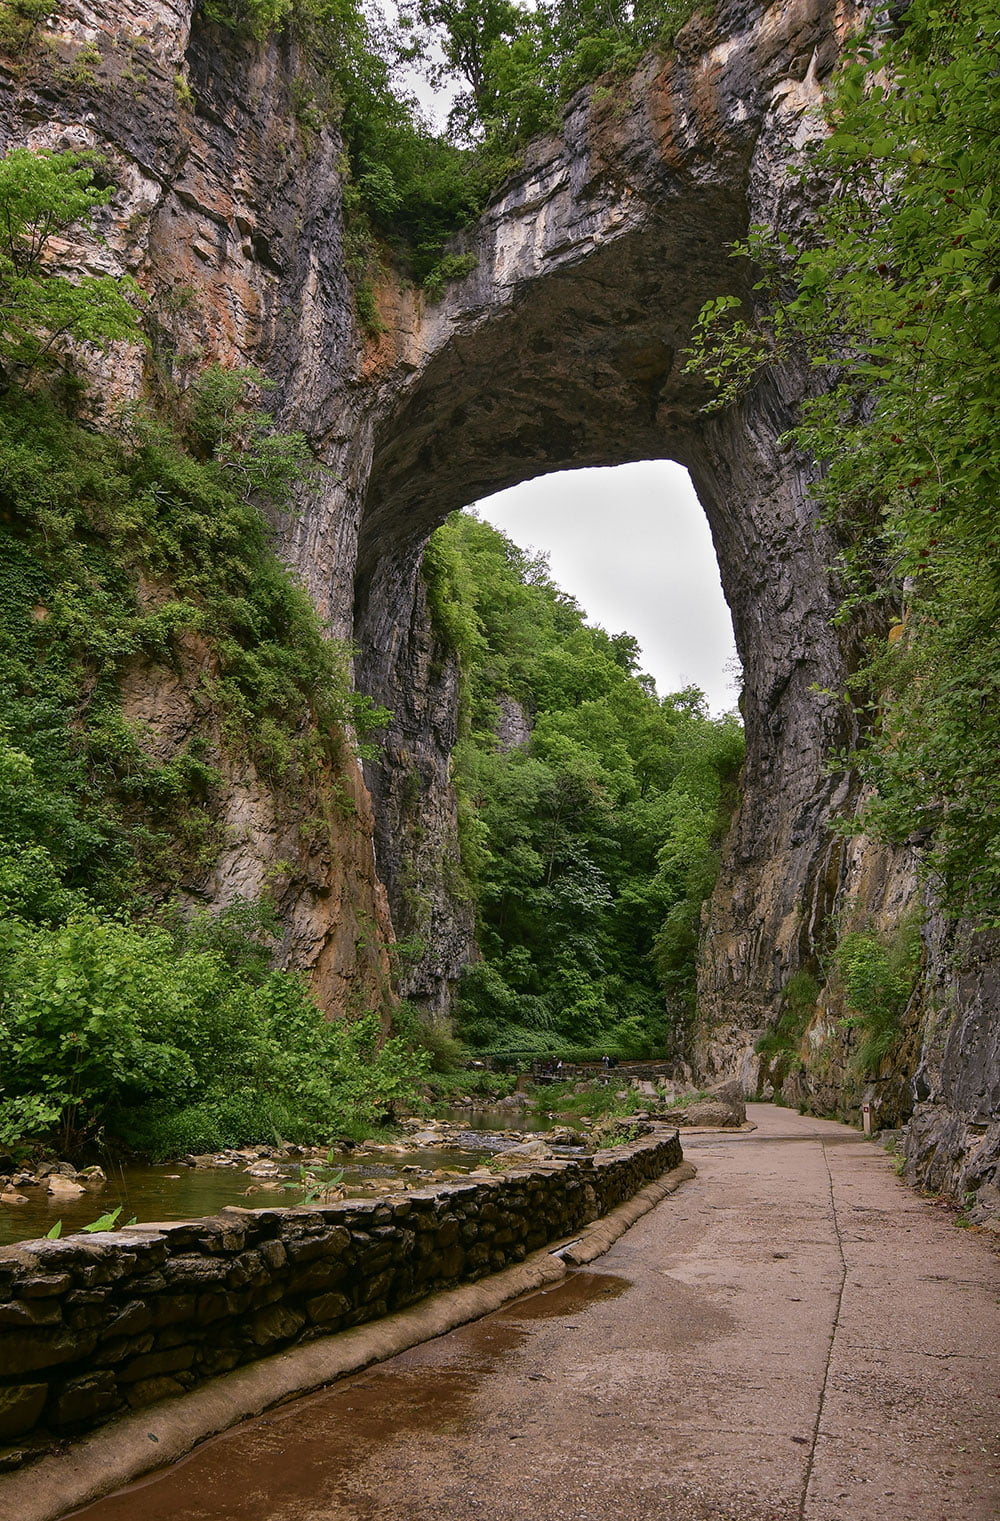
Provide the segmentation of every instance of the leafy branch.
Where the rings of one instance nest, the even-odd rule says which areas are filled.
[[[72,279],[57,272],[61,247],[74,228],[88,228],[94,212],[112,199],[114,187],[100,188],[94,181],[99,162],[91,156],[16,148],[0,161],[0,387],[25,382],[37,371],[59,359],[66,340],[105,347],[113,341],[143,342],[135,305],[142,293],[131,277],[85,276]]]

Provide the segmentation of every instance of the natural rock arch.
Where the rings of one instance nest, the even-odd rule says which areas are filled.
[[[149,294],[157,371],[181,388],[204,362],[261,366],[277,385],[270,401],[284,426],[303,429],[327,471],[279,530],[280,546],[333,631],[357,639],[359,680],[396,712],[382,764],[369,773],[377,811],[348,756],[324,795],[305,798],[215,739],[218,718],[199,696],[204,652],[181,649],[173,665],[136,666],[122,680],[123,711],[163,759],[196,731],[215,749],[222,848],[191,889],[209,903],[271,892],[283,922],[282,963],[302,968],[331,1017],[380,1002],[386,990],[389,919],[380,873],[395,899],[397,931],[416,904],[432,944],[410,985],[434,1008],[470,950],[470,914],[448,891],[447,857],[457,849],[447,761],[455,724],[455,669],[433,638],[417,570],[422,542],[449,509],[545,470],[668,456],[688,465],[711,524],[746,672],[747,784],[706,926],[695,1059],[700,1071],[755,1074],[754,1039],[775,1014],[789,973],[829,952],[831,910],[851,903],[889,929],[917,891],[910,855],[838,839],[826,824],[853,799],[851,774],[829,770],[832,755],[853,742],[851,713],[838,700],[857,632],[832,628],[834,545],[813,520],[809,465],[779,445],[806,380],[789,368],[773,372],[740,407],[708,420],[681,356],[699,302],[737,282],[725,245],[757,219],[786,223],[808,213],[787,170],[818,123],[823,84],[868,0],[721,0],[683,29],[671,59],[648,59],[631,81],[581,91],[556,138],[533,145],[527,162],[464,240],[478,267],[434,306],[388,272],[378,292],[386,330],[376,342],[360,333],[345,247],[341,144],[334,124],[305,124],[297,107],[312,64],[291,32],[260,43],[209,22],[195,0],[56,0],[15,69],[0,71],[0,147],[96,148],[118,188],[94,238],[71,250],[82,271],[134,276]],[[864,1089],[897,1122],[917,1103],[908,1143],[910,1175],[960,1194],[996,1170],[999,1150],[995,944],[981,936],[955,951],[954,931],[932,914],[925,929],[924,1005],[914,998],[898,1070]],[[796,1079],[802,1101],[845,1113],[864,1085],[847,1067],[836,998],[822,995],[809,1029],[810,1069]],[[120,346],[94,359],[96,409],[142,396],[151,356]],[[303,815],[326,814],[320,839]]]
[[[707,419],[704,386],[684,370],[693,321],[704,299],[738,287],[729,246],[754,220],[800,216],[787,168],[807,135],[818,130],[822,78],[836,59],[847,19],[843,5],[809,3],[758,10],[724,6],[711,27],[699,20],[682,33],[676,60],[640,70],[624,95],[588,91],[573,103],[560,138],[536,143],[524,170],[488,210],[466,244],[478,261],[474,272],[438,306],[386,304],[391,328],[373,362],[376,386],[371,469],[359,529],[356,619],[360,682],[397,712],[383,761],[370,772],[376,806],[378,857],[399,925],[412,920],[415,889],[433,951],[413,986],[433,1007],[467,955],[468,930],[433,865],[454,848],[447,802],[447,757],[453,739],[454,673],[434,651],[417,571],[422,544],[448,512],[521,480],[559,469],[672,457],[689,468],[711,525],[746,677],[743,703],[748,739],[744,802],[730,839],[710,924],[704,976],[704,1063],[722,1069],[748,1054],[748,1031],[759,1030],[831,904],[841,864],[823,826],[847,796],[848,781],[825,774],[827,758],[850,738],[844,708],[828,695],[842,686],[846,654],[832,625],[834,545],[814,520],[807,463],[779,445],[803,386],[798,373],[772,374],[738,410]]]

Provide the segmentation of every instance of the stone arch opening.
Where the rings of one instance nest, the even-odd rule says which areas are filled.
[[[471,926],[427,872],[450,849],[447,759],[454,737],[455,672],[434,642],[418,572],[422,546],[448,512],[530,477],[585,466],[670,458],[688,468],[709,521],[745,674],[744,709],[748,748],[743,802],[727,844],[706,950],[706,1007],[714,1026],[730,1031],[707,1064],[731,1068],[750,1028],[761,1028],[788,973],[799,964],[836,888],[839,857],[824,828],[850,784],[825,770],[830,749],[847,741],[844,711],[829,694],[842,684],[845,654],[832,623],[834,548],[814,520],[808,463],[781,446],[804,381],[790,369],[767,376],[741,406],[706,417],[704,385],[685,368],[693,320],[706,298],[740,288],[729,248],[752,221],[801,215],[786,169],[808,132],[802,124],[819,97],[819,77],[836,57],[844,8],[819,0],[719,17],[671,61],[639,72],[624,99],[582,95],[565,120],[563,137],[536,144],[528,163],[464,241],[476,269],[437,306],[397,303],[394,330],[374,364],[377,403],[372,412],[372,465],[359,525],[355,620],[361,687],[396,710],[383,758],[368,776],[376,803],[378,863],[405,933],[407,882],[420,882],[433,947],[416,991],[432,1007],[443,1007],[445,987],[467,955]]]

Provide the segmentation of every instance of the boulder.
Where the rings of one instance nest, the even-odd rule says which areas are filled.
[[[741,1086],[735,1079],[718,1085],[707,1092],[704,1097],[696,1099],[680,1110],[671,1112],[670,1117],[677,1125],[722,1128],[738,1128],[746,1122],[746,1109]]]
[[[60,1173],[53,1173],[48,1176],[47,1190],[50,1195],[68,1199],[83,1194],[86,1190],[83,1186],[72,1179]]]
[[[966,1211],[968,1220],[972,1223],[993,1230],[1000,1228],[1000,1186],[992,1182],[986,1182],[976,1191],[973,1206]]]
[[[740,1082],[736,1079],[731,1079],[708,1090],[708,1097],[712,1100],[727,1104],[740,1114],[739,1123],[743,1123],[746,1118],[744,1090]]]
[[[706,1099],[689,1105],[683,1112],[675,1117],[677,1123],[689,1126],[736,1128],[743,1122],[736,1117],[736,1111],[725,1103],[710,1099]]]
[[[72,1178],[76,1178],[76,1169],[71,1163],[60,1161],[47,1161],[40,1164],[37,1169],[37,1177],[43,1180],[53,1175],[60,1175]]]
[[[539,1139],[526,1141],[509,1148],[505,1148],[501,1155],[505,1158],[518,1158],[542,1160],[551,1160],[553,1155],[548,1141]]]

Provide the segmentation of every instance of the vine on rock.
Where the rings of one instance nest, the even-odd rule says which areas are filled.
[[[725,297],[704,308],[691,363],[717,383],[719,406],[736,402],[761,368],[794,350],[821,372],[826,389],[806,405],[789,439],[824,467],[817,504],[848,544],[840,567],[846,588],[843,618],[865,603],[883,627],[849,693],[866,734],[858,759],[871,798],[853,827],[894,843],[917,845],[941,903],[983,925],[1000,924],[1000,539],[996,530],[1000,486],[1000,394],[996,358],[1000,343],[1000,200],[995,171],[1000,151],[1000,21],[990,0],[943,6],[915,0],[895,23],[883,20],[859,40],[840,72],[828,111],[829,135],[814,145],[805,174],[822,193],[819,215],[801,238],[762,226],[736,251],[759,271],[752,309]]]

